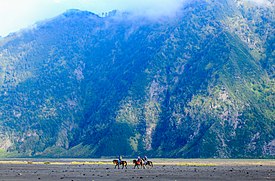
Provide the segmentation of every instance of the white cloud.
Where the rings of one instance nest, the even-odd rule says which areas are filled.
[[[270,6],[271,4],[271,2],[267,0],[246,0],[248,1],[256,3],[262,5]]]
[[[62,13],[68,9],[78,9],[91,11],[95,13],[107,12],[115,9],[123,11],[130,11],[139,14],[154,16],[164,15],[169,16],[173,14],[181,5],[183,0],[0,0],[0,20],[1,24],[0,29],[0,36],[6,36],[8,33],[13,32],[31,25],[38,21],[56,16]]]
[[[104,1],[106,2],[105,6],[107,7],[108,5],[117,9],[134,12],[135,13],[141,15],[148,15],[155,16],[164,15],[169,16],[173,14],[175,12],[181,7],[183,0],[114,0],[116,1],[112,0],[106,1],[108,0]]]
[[[91,11],[95,13],[99,14],[113,10],[130,11],[138,15],[143,15],[151,17],[157,17],[161,15],[170,16],[174,15],[181,6],[184,1],[193,1],[191,0],[0,0],[0,36],[6,36],[8,33],[17,31],[22,28],[28,27],[38,21],[54,17],[64,12],[68,9],[78,9]],[[265,5],[270,5],[271,3],[267,0],[242,0],[245,1],[252,1],[258,4]]]

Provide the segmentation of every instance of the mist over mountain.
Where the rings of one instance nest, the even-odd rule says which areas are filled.
[[[274,0],[269,0],[269,6],[242,0],[197,0],[186,3],[172,16],[153,18],[114,11],[102,17],[87,11],[70,10],[55,18],[41,22],[31,28],[10,35],[0,40],[0,156],[67,157],[95,157],[120,155],[131,156],[142,154],[157,157],[210,158],[275,158],[275,104],[274,19]]]

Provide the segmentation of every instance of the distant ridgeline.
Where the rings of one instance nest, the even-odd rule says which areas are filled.
[[[158,18],[138,17],[128,13],[113,12],[101,17],[86,11],[71,10],[53,19],[38,23],[31,28],[10,35],[0,40],[0,157],[94,157],[122,155],[126,156],[143,155],[159,157],[202,158],[275,158],[275,66],[274,0],[264,5],[242,0],[216,0],[210,1],[198,0],[184,4],[179,12],[173,17]]]

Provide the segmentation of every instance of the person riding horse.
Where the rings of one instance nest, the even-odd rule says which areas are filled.
[[[122,157],[120,154],[118,157],[118,160],[113,160],[114,165],[115,163],[115,169],[117,166],[119,170],[119,165],[122,165],[122,169],[125,167],[127,170],[127,162],[126,161],[122,161]]]
[[[134,170],[137,166],[139,170],[139,166],[141,166],[141,168],[145,168],[143,161],[143,160],[139,155],[137,159],[138,160],[133,160],[134,168]]]
[[[152,169],[153,165],[152,161],[149,161],[146,155],[143,159],[145,168],[146,166],[150,166]]]

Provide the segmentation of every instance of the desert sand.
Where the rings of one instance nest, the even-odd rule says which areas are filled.
[[[77,181],[83,180],[88,181],[128,180],[157,180],[155,181],[168,180],[178,181],[185,180],[229,180],[240,181],[263,180],[275,180],[275,160],[211,160],[185,160],[153,159],[154,167],[145,169],[133,169],[131,162],[132,159],[126,159],[128,162],[128,169],[115,169],[110,160],[106,160],[102,161],[98,160],[90,160],[88,161],[83,159],[79,160],[27,160],[4,160],[0,161],[0,181],[12,181],[16,180],[23,181],[45,180],[50,181],[56,180]]]

